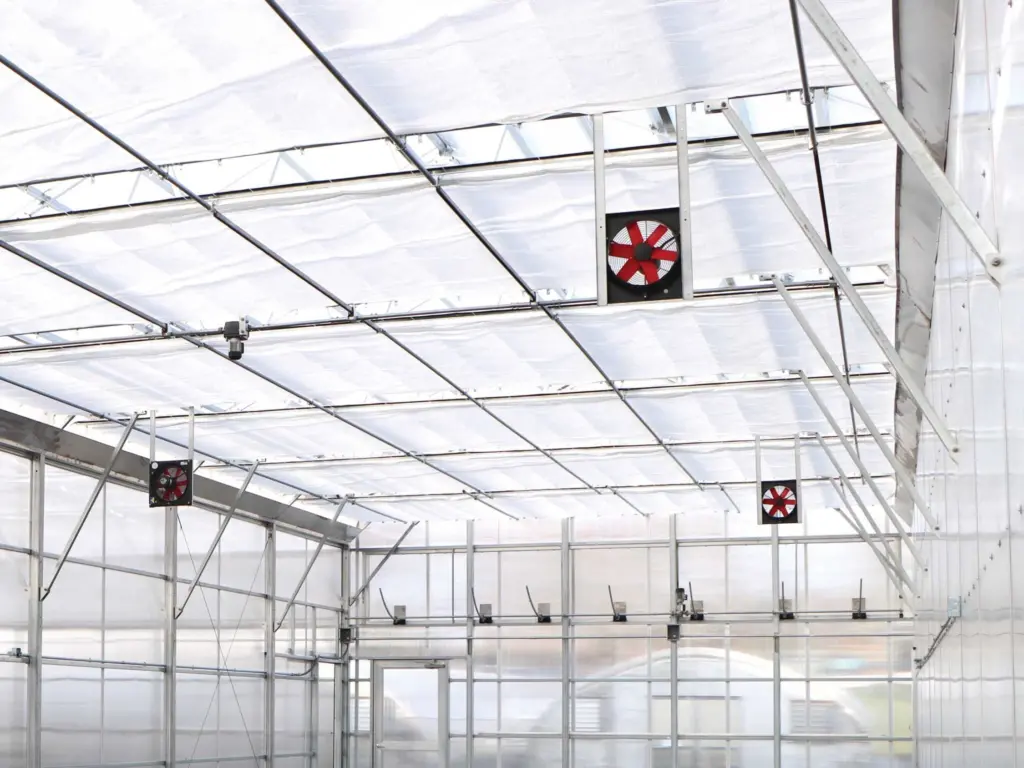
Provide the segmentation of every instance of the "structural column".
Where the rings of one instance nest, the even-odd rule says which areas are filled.
[[[466,523],[466,622],[467,644],[466,667],[466,692],[465,696],[466,708],[465,725],[466,731],[465,764],[468,768],[472,768],[474,761],[474,739],[475,723],[474,706],[475,702],[474,689],[474,632],[475,624],[472,613],[469,608],[472,604],[475,579],[474,544],[475,535],[474,522],[471,520]]]
[[[670,732],[671,768],[680,768],[679,764],[678,689],[678,642],[673,640],[670,644]],[[678,606],[676,597],[679,584],[677,515],[673,514],[669,519],[669,562],[670,612],[673,616],[670,621],[675,622],[682,617],[677,615]],[[682,628],[680,623],[680,634]]]
[[[570,542],[571,520],[567,518],[561,521],[561,590],[562,612],[561,625],[562,649],[561,684],[562,689],[561,758],[562,768],[569,768],[571,761],[570,740],[569,736],[571,720],[571,653],[572,647],[570,637],[571,631],[572,595],[572,568]]]
[[[272,523],[266,526],[265,589],[267,596],[265,603],[265,622],[264,641],[265,651],[264,724],[265,768],[273,768],[275,761],[275,682],[276,660],[275,656],[276,594],[276,524]]]
[[[42,591],[44,586],[43,543],[45,466],[45,459],[41,454],[31,460],[30,499],[30,539],[29,608],[27,642],[27,651],[29,658],[27,688],[27,768],[41,768],[41,727],[42,677],[41,665],[42,643]]]
[[[349,702],[350,668],[349,654],[350,642],[343,641],[342,636],[351,630],[349,615],[351,610],[351,575],[352,551],[350,546],[343,546],[341,550],[341,609],[338,634],[337,651],[339,663],[335,665],[333,755],[333,768],[347,768],[349,761],[348,748],[349,744],[348,737],[351,727],[349,720]]]

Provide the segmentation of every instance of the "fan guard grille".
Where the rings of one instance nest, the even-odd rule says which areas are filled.
[[[663,280],[678,260],[678,248],[675,234],[670,227],[659,221],[651,219],[639,219],[631,222],[617,231],[609,243],[607,261],[612,274],[622,282],[638,288],[649,287]]]

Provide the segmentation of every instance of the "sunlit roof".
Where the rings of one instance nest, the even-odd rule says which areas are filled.
[[[838,442],[795,372],[810,375],[886,492],[894,493],[890,465],[852,419],[847,400],[770,281],[781,275],[889,442],[893,442],[895,386],[879,346],[835,289],[820,258],[723,117],[703,111],[704,100],[727,96],[816,227],[825,227],[788,7],[774,0],[577,0],[543,3],[484,0],[316,2],[308,0],[151,3],[90,1],[68,4],[14,3],[0,26],[0,307],[0,405],[114,443],[130,414],[155,412],[158,455],[176,456],[188,442],[188,408],[195,409],[195,446],[202,472],[239,485],[252,461],[263,462],[251,487],[328,516],[346,496],[349,520],[395,521],[731,512],[751,499],[754,436],[764,438],[766,464],[791,472],[794,434],[821,433]],[[896,144],[826,47],[809,29],[804,49],[832,251],[891,340],[897,336]],[[608,212],[679,207],[677,129],[686,119],[695,299],[599,307],[595,245],[594,114],[603,114]],[[894,80],[892,6],[882,0],[831,0],[828,7],[881,82]],[[809,442],[801,459],[809,505],[838,506],[831,463]],[[229,361],[220,328],[241,317],[253,328],[242,360]],[[127,449],[147,454],[149,421],[141,418]]]

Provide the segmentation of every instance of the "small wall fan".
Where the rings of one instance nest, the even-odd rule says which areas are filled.
[[[679,216],[678,209],[609,214],[606,218],[606,233],[608,237],[606,256],[608,276],[608,303],[682,298],[681,268],[678,239]]]
[[[149,485],[150,497],[149,507],[187,506],[192,504],[193,497],[192,486],[192,462],[187,460],[173,460],[169,461],[154,461],[150,463]]]

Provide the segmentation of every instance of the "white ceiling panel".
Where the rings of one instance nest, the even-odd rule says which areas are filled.
[[[60,330],[102,325],[121,325],[142,322],[138,316],[123,310],[57,276],[53,275],[5,250],[0,249],[0,306],[4,307],[0,319],[0,335]]]
[[[800,381],[766,382],[756,384],[653,390],[629,393],[627,397],[638,412],[665,440],[673,442],[745,440],[755,435],[766,437],[790,436],[800,432],[832,433],[831,427]],[[853,389],[877,424],[884,425],[892,421],[895,385],[892,377],[880,376],[868,380],[853,378]],[[813,385],[842,427],[851,429],[848,400],[838,385],[830,381],[817,381]]]
[[[370,509],[398,521],[450,521],[473,520],[509,520],[508,513],[498,512],[494,506],[504,511],[507,505],[503,502],[484,503],[468,497],[458,499],[415,499],[393,500],[369,500],[359,503]],[[379,521],[381,517],[374,518],[360,515],[360,519],[368,521]]]
[[[491,410],[539,446],[546,449],[560,448],[647,444],[652,441],[651,435],[617,396],[609,392],[605,394],[574,395],[570,397],[556,396],[515,400],[500,400],[488,404]]]
[[[701,483],[729,483],[742,482],[754,476],[757,469],[753,444],[741,445],[672,447],[671,452],[676,455]],[[782,480],[795,478],[795,451],[793,445],[774,442],[761,445],[761,476],[763,480]],[[806,441],[801,450],[801,476],[805,478],[838,476],[827,454],[813,441]],[[859,441],[860,457],[872,475],[891,475],[892,469],[875,443],[868,437],[861,437]],[[859,476],[860,472],[838,440],[829,440],[828,445],[849,477]],[[866,485],[860,485],[866,494],[871,494]]]
[[[271,465],[260,471],[268,477],[292,483],[316,493],[329,496],[351,494],[356,496],[460,493],[466,489],[463,484],[433,469],[421,462],[411,458],[393,458],[377,461],[351,461],[310,463],[291,465]]]
[[[690,303],[666,302],[559,311],[567,326],[613,380],[648,380],[682,376],[698,380],[709,380],[723,374],[739,375],[801,368],[812,374],[828,371],[781,297],[766,294],[723,299],[707,299]],[[840,354],[840,335],[833,298],[830,291],[797,292],[798,304],[828,348]],[[856,315],[844,305],[847,348],[851,365],[884,361],[883,355]],[[882,327],[890,334],[894,325],[894,295],[890,288],[862,288],[860,294]]]
[[[394,129],[407,133],[493,122],[517,122],[528,118],[576,110],[598,112],[628,106],[653,106],[799,87],[787,5],[769,0],[568,0],[556,3],[450,0],[440,3],[418,3],[402,0],[332,3],[321,0],[287,0],[282,4]],[[891,8],[884,0],[830,0],[829,8],[878,76],[890,78],[893,70]],[[807,34],[805,44],[810,80],[817,85],[847,82],[846,75],[813,34]]]
[[[455,456],[435,459],[431,462],[484,491],[491,492],[519,490],[577,488],[583,488],[585,484],[538,451],[510,456]]]
[[[377,435],[397,443],[410,450],[420,454],[455,453],[466,451],[495,451],[528,449],[529,445],[475,404],[463,401],[445,403],[396,405],[339,409],[339,413],[347,420],[364,427]]]
[[[351,325],[262,332],[253,335],[246,344],[244,363],[325,405],[337,405],[407,399],[456,397],[456,393],[442,380],[389,340],[362,325]]]
[[[530,493],[511,496],[500,496],[493,500],[500,508],[520,518],[558,519],[568,517],[595,517],[633,515],[638,515],[625,501],[610,492],[597,494],[592,491],[568,491],[545,493]]]
[[[562,385],[594,385],[602,382],[599,374],[562,330],[541,311],[532,311],[453,319],[398,322],[387,323],[386,327],[400,340],[461,386],[475,394],[504,395]]]
[[[455,171],[446,175],[446,188],[515,269],[534,288],[569,292],[572,296],[596,296],[594,261],[594,180],[590,157],[474,171]],[[715,287],[724,279],[738,275],[821,269],[821,260],[743,147],[726,144],[692,147],[690,153],[691,228],[693,243],[693,275],[697,286]],[[820,144],[834,254],[844,266],[891,264],[894,260],[894,241],[891,225],[895,191],[895,145],[882,127],[824,135]],[[607,210],[614,212],[678,207],[678,180],[675,150],[661,149],[609,155],[606,169]],[[804,139],[785,138],[761,142],[764,150],[805,211],[821,231],[821,212],[813,166]]]
[[[159,164],[222,157],[320,143],[366,138],[380,134],[368,117],[265,4],[231,0],[210,3],[197,0],[158,4],[132,0],[88,0],[60,6],[13,0],[4,4],[0,49],[18,65]],[[69,112],[55,111],[39,98],[20,96],[17,110],[5,109],[0,131],[0,153],[11,161],[4,164],[4,180],[13,181],[139,165],[109,151],[95,155],[96,140],[78,130],[77,121]],[[6,92],[29,87],[12,81]]]
[[[228,460],[250,461],[257,459],[272,462],[396,455],[396,450],[323,412],[311,410],[286,411],[223,415],[202,415],[195,420],[195,443],[212,454]],[[163,420],[158,421],[158,434],[164,438],[188,444],[188,425],[186,419]]]
[[[649,489],[620,491],[623,497],[634,504],[646,514],[660,516],[665,515],[682,514],[679,534],[680,538],[693,538],[701,535],[720,534],[724,515],[736,513],[727,495],[717,488],[701,488],[694,486],[666,489]],[[703,517],[703,524],[697,521]]]
[[[425,182],[404,180],[397,183],[346,183],[304,191],[238,196],[223,200],[219,209],[290,262],[350,304],[390,301],[411,302],[445,299],[452,305],[473,306],[526,301],[528,296]]]
[[[579,451],[558,452],[556,456],[560,462],[596,487],[636,486],[689,483],[689,479],[673,458],[661,447],[649,448],[626,448]]]
[[[325,318],[332,302],[227,228],[194,203],[175,204],[22,222],[0,227],[0,237],[51,265],[166,322],[177,322],[193,327],[219,327],[226,321],[247,315],[262,323],[294,319]]]
[[[0,376],[27,385],[101,413],[123,413],[154,408],[205,408],[234,409],[252,407],[285,407],[295,405],[295,400],[279,388],[256,377],[209,351],[197,348],[183,340],[167,339],[92,348],[46,351],[0,357]]]

